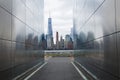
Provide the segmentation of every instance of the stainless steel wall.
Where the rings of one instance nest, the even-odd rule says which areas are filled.
[[[9,77],[6,79],[8,80],[17,75],[18,75],[39,62],[43,62],[44,60],[44,56],[43,51],[40,44],[41,42],[41,37],[43,33],[43,21],[44,4],[44,0],[0,0],[0,79],[3,78],[2,80],[4,80],[4,77],[8,75]]]
[[[120,1],[118,0],[75,0],[74,11],[74,26],[76,34],[75,32],[74,36],[75,34],[75,41],[74,39],[75,45],[75,49],[78,51],[75,51],[75,61],[77,61],[80,63],[96,76],[101,80],[119,80],[120,78],[120,56],[120,16]]]

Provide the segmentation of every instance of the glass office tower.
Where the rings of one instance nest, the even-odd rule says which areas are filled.
[[[120,78],[120,0],[75,0],[74,11],[74,17],[73,22],[76,34],[75,32],[74,36],[75,34],[74,44],[75,42],[75,61],[79,62],[81,64],[89,71],[97,77],[98,79],[103,80],[119,80]]]
[[[26,70],[32,67],[38,63],[41,62],[41,64],[44,60],[43,56],[44,56],[42,48],[40,44],[41,44],[41,36],[43,33],[43,21],[44,15],[43,17],[44,5],[44,0],[0,0],[0,79],[3,80],[10,80],[16,76],[22,73]]]

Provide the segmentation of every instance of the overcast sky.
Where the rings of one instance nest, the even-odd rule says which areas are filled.
[[[49,10],[51,15],[52,21],[52,25],[54,38],[55,40],[55,35],[57,30],[59,32],[59,36],[61,36],[61,34],[64,38],[65,35],[70,33],[71,28],[73,24],[73,19],[72,21],[73,17],[73,1],[75,0],[44,0],[44,6],[45,12],[44,17],[45,15],[44,20],[45,25],[44,23],[45,30],[44,28],[46,34],[47,32],[48,24]]]

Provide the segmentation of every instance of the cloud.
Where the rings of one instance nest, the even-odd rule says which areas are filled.
[[[56,31],[58,31],[60,35],[64,36],[63,37],[67,34],[69,34],[72,26],[73,26],[73,21],[72,23],[73,19],[73,1],[75,0],[45,0],[44,3],[45,8],[44,6],[45,10],[44,9],[45,14],[44,21],[45,30],[44,28],[45,32],[46,33],[47,33],[48,23],[49,11],[50,11],[52,19],[53,31],[54,39],[55,37]]]

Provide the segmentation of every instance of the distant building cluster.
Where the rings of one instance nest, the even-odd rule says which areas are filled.
[[[65,38],[65,42],[64,43],[65,45],[65,49],[73,49],[73,43],[72,39],[70,35],[66,35]]]
[[[60,36],[60,41],[59,38],[59,34],[60,33],[56,32],[56,44],[54,44],[54,49],[59,50],[68,50],[73,49],[73,41],[70,35],[68,33],[65,37],[65,38],[64,40],[62,36]]]
[[[46,38],[46,42],[47,46],[46,44],[46,49],[50,50],[54,50],[52,49],[57,50],[69,50],[73,49],[73,41],[70,35],[68,33],[65,37],[65,38],[64,40],[62,36],[59,37],[59,33],[57,31],[56,33],[56,42],[54,45],[53,37],[50,37],[47,33]],[[60,37],[60,41],[59,39]]]
[[[52,18],[49,17],[48,20],[48,32],[44,41],[44,44],[42,44],[47,46],[44,46],[44,49],[51,50],[69,50],[73,49],[73,44],[72,35],[71,34],[67,34],[65,37],[65,39],[63,39],[63,36],[60,36],[59,38],[59,32],[56,32],[56,42],[54,43],[53,33],[52,26]],[[72,33],[72,32],[71,31],[71,33]],[[59,39],[60,39],[60,40],[59,41]]]

